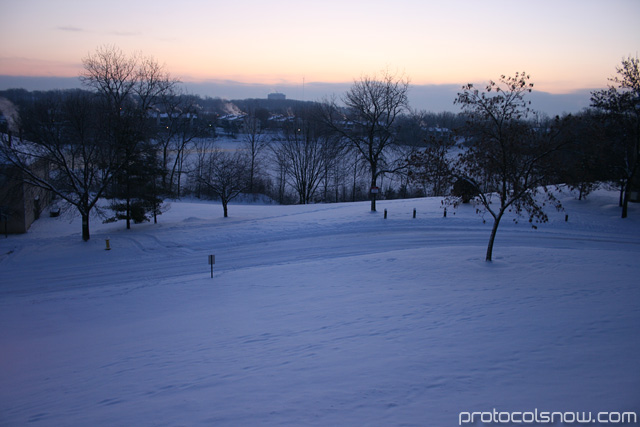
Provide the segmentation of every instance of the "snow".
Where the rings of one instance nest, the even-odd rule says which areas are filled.
[[[368,202],[298,206],[232,205],[225,220],[218,203],[175,201],[155,224],[140,224],[126,231],[122,223],[103,224],[93,219],[91,241],[81,242],[79,218],[65,216],[36,220],[28,234],[0,239],[0,425],[84,426],[89,425],[295,425],[458,425],[460,411],[634,411],[640,402],[640,256],[640,205],[631,205],[629,219],[620,219],[616,193],[600,190],[583,202],[565,195],[566,212],[550,212],[550,222],[533,229],[529,223],[502,220],[491,264],[483,261],[491,225],[465,205],[443,217],[439,198],[378,201],[378,213],[370,213]],[[207,262],[209,253],[217,255],[213,280]],[[113,250],[104,250],[107,237]]]

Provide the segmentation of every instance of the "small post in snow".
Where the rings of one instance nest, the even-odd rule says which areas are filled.
[[[106,245],[106,249],[104,250],[111,250],[110,243],[110,238],[107,238],[105,241]]]
[[[214,273],[213,267],[215,263],[215,255],[209,255],[208,258],[209,265],[211,266],[211,278],[213,278],[213,271]]]
[[[416,208],[414,208],[413,211],[413,217],[415,220],[416,216]]]
[[[384,219],[387,219],[387,209],[384,209]]]
[[[445,206],[444,211],[443,217],[447,217],[447,210]]]

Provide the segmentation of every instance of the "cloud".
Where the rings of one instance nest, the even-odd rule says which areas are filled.
[[[22,76],[16,76],[0,75],[0,90],[22,88],[30,91],[41,90],[73,89],[81,87],[81,83],[78,77],[44,77]]]
[[[575,113],[590,107],[591,99],[591,92],[598,89],[581,89],[565,94],[554,94],[546,92],[534,91],[531,94],[532,109],[544,112],[552,116],[559,115],[561,116],[565,113]]]
[[[67,25],[63,26],[59,26],[55,28],[58,31],[74,33],[95,33],[96,31],[89,30],[79,27],[71,25]],[[136,37],[144,35],[140,32],[134,31],[109,31],[107,32],[100,32],[100,33],[113,36],[122,37]]]
[[[54,29],[65,32],[80,33],[91,33],[96,31],[88,30],[80,27],[69,25],[64,26],[59,26]],[[143,35],[141,32],[125,31],[110,31],[102,33],[104,34],[121,37],[135,37]]]
[[[60,31],[71,32],[85,32],[87,31],[79,27],[71,26],[59,26],[55,28]]]
[[[135,37],[140,36],[143,34],[139,32],[128,32],[116,31],[112,31],[107,34],[118,36],[121,37]]]

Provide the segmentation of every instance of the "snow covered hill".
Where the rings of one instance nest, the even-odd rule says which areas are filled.
[[[497,236],[493,263],[483,262],[490,229],[469,205],[443,216],[439,199],[379,201],[377,213],[368,212],[368,203],[291,206],[232,205],[228,219],[223,219],[220,204],[175,202],[156,224],[142,224],[125,231],[123,225],[92,223],[92,240],[82,243],[78,217],[40,218],[28,234],[0,239],[0,425],[86,426],[91,425],[220,425],[224,426],[285,425],[386,425],[458,426],[461,411],[639,411],[640,399],[640,206],[631,206],[630,218],[620,220],[616,194],[600,190],[584,202],[565,197],[566,213],[550,212],[551,222],[534,229],[527,223],[504,219]],[[209,253],[216,256],[213,280],[207,262]],[[112,250],[104,250],[107,237]]]

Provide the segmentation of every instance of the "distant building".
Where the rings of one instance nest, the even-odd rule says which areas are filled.
[[[286,100],[286,95],[282,93],[276,92],[274,93],[272,93],[268,94],[268,98],[266,99],[273,100]]]

